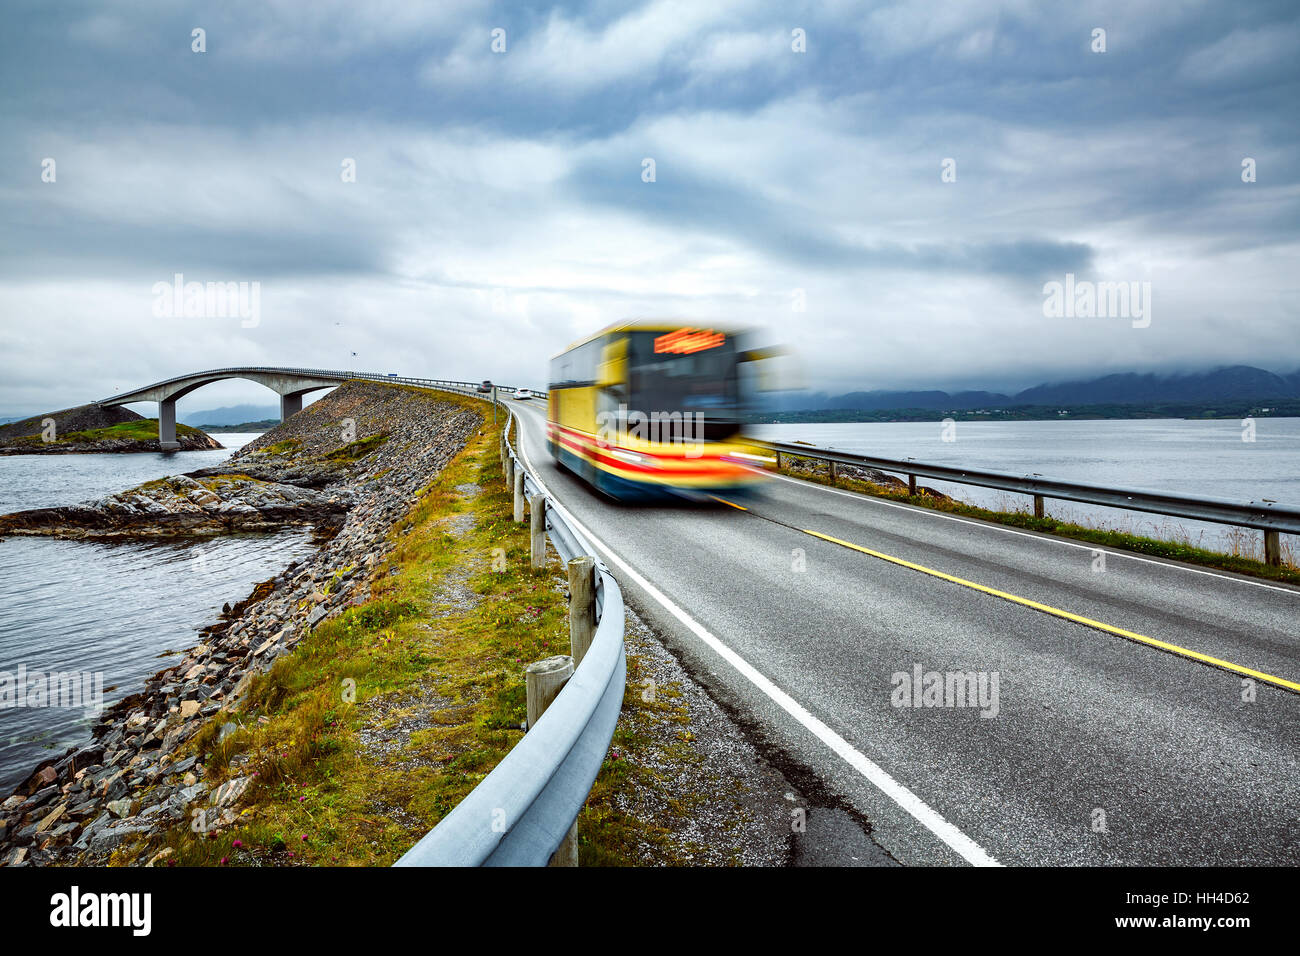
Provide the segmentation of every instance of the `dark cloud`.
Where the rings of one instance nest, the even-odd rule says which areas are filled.
[[[404,371],[541,381],[540,359],[590,327],[632,313],[741,317],[801,342],[808,368],[841,387],[1019,387],[1062,375],[1246,363],[1284,371],[1300,363],[1292,266],[1300,217],[1298,134],[1300,15],[1290,2],[1159,4],[1109,0],[1074,5],[934,3],[655,2],[358,4],[350,0],[167,5],[10,3],[0,41],[0,366],[0,412],[70,404],[107,388],[102,349],[123,348],[111,377],[153,381],[184,370],[177,363],[338,365],[346,360]],[[192,348],[174,348],[140,312],[143,288],[178,271],[203,280],[263,279],[270,315],[256,330],[213,324],[185,328]],[[1153,283],[1157,318],[1146,331],[1101,323],[1050,326],[1041,313],[1041,283],[1066,274]],[[74,381],[47,374],[44,339],[26,326],[33,316],[70,347],[57,363]],[[358,183],[343,185],[337,173],[345,156],[358,160]],[[39,181],[43,157],[59,160],[57,185]],[[191,53],[190,30],[206,28],[208,53]],[[490,30],[507,30],[508,52],[491,53]],[[791,289],[807,290],[808,312],[790,312]],[[956,159],[957,182],[940,183],[939,162]],[[642,158],[656,158],[657,182],[640,181]],[[1243,158],[1256,160],[1258,182],[1241,183]],[[1107,52],[1088,49],[1095,27],[1107,30]],[[792,28],[806,30],[807,53],[790,50]]]

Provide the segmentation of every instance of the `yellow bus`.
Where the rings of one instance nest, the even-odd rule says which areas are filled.
[[[700,498],[715,492],[740,492],[762,481],[765,456],[746,442],[741,432],[741,413],[747,398],[740,367],[760,356],[741,347],[735,330],[694,327],[675,322],[640,321],[617,324],[571,346],[551,359],[548,407],[547,441],[553,459],[610,497],[628,501],[680,496]]]

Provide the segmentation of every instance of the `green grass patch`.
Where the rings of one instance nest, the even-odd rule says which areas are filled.
[[[285,455],[293,452],[300,448],[302,444],[300,439],[292,438],[276,442],[261,449],[260,452],[267,455]]]
[[[378,448],[389,438],[387,431],[354,441],[331,452],[326,456],[328,460],[350,463],[358,461]]]
[[[56,436],[55,444],[69,444],[86,443],[113,440],[158,441],[158,423],[157,419],[139,419],[104,428],[72,432]],[[187,425],[177,423],[176,430],[178,437],[203,434],[200,430]]]

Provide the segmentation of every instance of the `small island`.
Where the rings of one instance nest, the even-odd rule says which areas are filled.
[[[0,426],[0,455],[161,452],[157,419],[147,419],[121,406],[100,406],[89,404],[35,416],[24,420]],[[178,423],[176,430],[181,451],[222,449],[222,445],[204,431]]]

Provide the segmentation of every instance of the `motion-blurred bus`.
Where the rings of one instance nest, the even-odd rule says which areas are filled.
[[[746,489],[762,480],[765,457],[743,439],[740,416],[746,402],[742,365],[761,356],[740,347],[737,331],[648,321],[617,324],[571,346],[551,359],[547,433],[549,450],[557,462],[609,496],[629,501],[679,496],[694,498]]]

